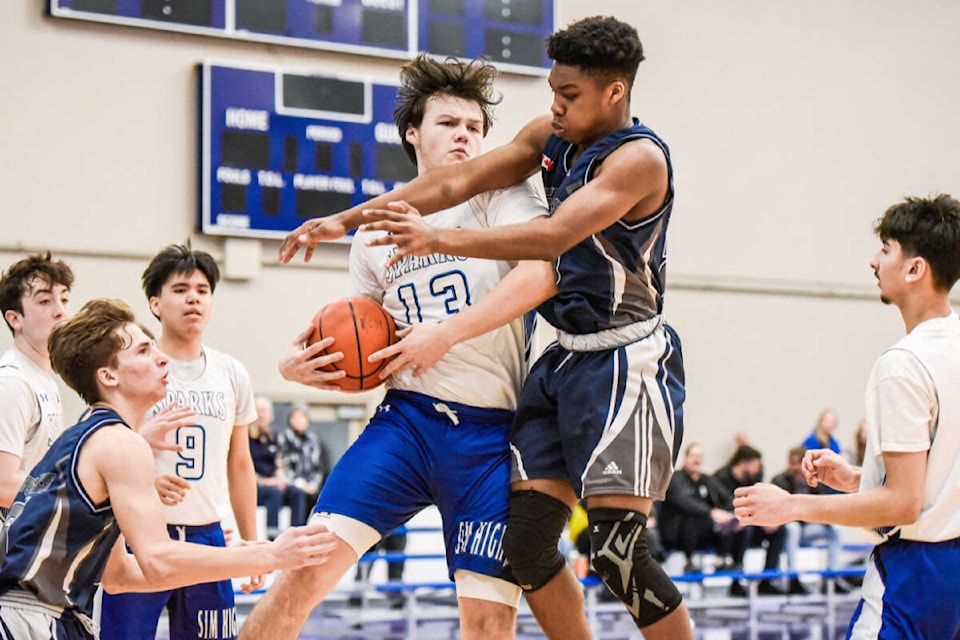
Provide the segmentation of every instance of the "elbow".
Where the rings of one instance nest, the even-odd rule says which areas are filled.
[[[175,583],[176,573],[171,565],[160,557],[150,557],[146,558],[136,558],[139,565],[145,581],[148,585],[162,589]]]

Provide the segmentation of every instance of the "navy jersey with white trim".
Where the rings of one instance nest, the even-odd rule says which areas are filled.
[[[0,595],[16,589],[27,591],[35,595],[41,602],[66,609],[76,609],[87,616],[92,616],[94,597],[112,548],[120,533],[109,500],[95,505],[79,482],[77,467],[80,452],[88,437],[102,427],[124,422],[113,410],[97,408],[78,424],[64,431],[30,473],[21,488],[4,523],[0,537]]]
[[[615,131],[587,148],[571,166],[570,160],[576,152],[577,146],[552,135],[543,151],[541,171],[551,216],[564,200],[594,177],[602,161],[624,143],[639,139],[650,139],[663,151],[667,163],[669,184],[665,201],[654,214],[633,223],[620,220],[600,232],[585,239],[562,254],[555,263],[559,287],[558,294],[537,309],[551,325],[570,334],[587,334],[631,324],[656,316],[661,312],[666,272],[666,232],[674,198],[673,171],[668,147],[654,132],[634,119],[633,126]]]

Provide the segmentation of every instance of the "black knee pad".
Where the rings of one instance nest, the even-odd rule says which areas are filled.
[[[645,537],[646,515],[630,510],[610,508],[588,509],[592,564],[604,583],[627,607],[639,628],[648,626],[662,619],[681,605],[682,598],[676,587],[650,554]]]
[[[535,591],[550,581],[564,566],[566,562],[557,545],[563,530],[571,515],[571,510],[562,502],[542,492],[528,490],[512,492],[510,496],[509,519],[502,541],[505,556],[514,577],[524,591]]]

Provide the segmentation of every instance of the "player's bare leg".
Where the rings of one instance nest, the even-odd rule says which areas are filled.
[[[516,608],[496,602],[464,597],[458,600],[460,619],[460,636],[462,640],[512,640],[516,634],[516,624],[517,612]]]
[[[267,592],[254,607],[239,633],[238,640],[296,640],[314,607],[323,600],[358,560],[356,552],[347,544],[340,540],[335,550],[324,564],[281,573]]]
[[[660,620],[642,628],[643,637],[649,640],[693,640],[694,637],[688,611],[682,602],[679,607]],[[588,510],[594,508],[612,508],[633,510],[649,516],[652,506],[652,499],[625,495],[600,495],[587,498]]]
[[[583,589],[571,568],[567,564],[561,571],[542,587],[534,591],[527,591],[524,595],[538,623],[549,640],[582,640],[592,637],[584,608]],[[567,480],[530,480],[514,483],[511,487],[513,491],[535,490],[548,495],[564,503],[571,509],[577,504],[577,498]]]

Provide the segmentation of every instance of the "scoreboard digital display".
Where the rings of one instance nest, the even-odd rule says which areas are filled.
[[[49,0],[49,11],[52,16],[177,31],[237,39],[316,48],[384,57],[411,59],[421,51],[443,56],[471,58],[486,54],[503,71],[540,75],[545,75],[549,63],[544,50],[544,38],[554,31],[555,0]]]
[[[201,66],[201,189],[200,230],[206,234],[280,239],[309,218],[320,217],[344,210],[388,191],[416,176],[416,168],[405,155],[392,115],[398,85],[374,82],[370,78],[324,75],[289,69],[245,67],[204,62]]]

